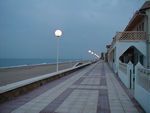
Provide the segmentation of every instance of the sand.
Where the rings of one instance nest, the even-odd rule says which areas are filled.
[[[10,68],[0,69],[0,86],[2,86],[12,83],[17,82],[23,80],[24,80],[35,77],[50,73],[55,72],[56,72],[56,64],[43,64],[43,65],[27,66],[18,67]],[[60,63],[59,66],[59,70],[67,69],[68,68],[72,67],[77,63],[79,62],[69,62],[67,63]],[[82,63],[88,62],[86,61],[82,61]]]

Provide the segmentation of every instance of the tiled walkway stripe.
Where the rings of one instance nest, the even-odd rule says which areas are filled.
[[[110,113],[110,107],[109,102],[108,93],[107,89],[100,89],[99,94],[98,102],[97,109],[97,113]],[[102,62],[101,70],[101,74],[100,85],[103,86],[107,86],[105,75],[104,65]]]
[[[97,109],[97,113],[110,113],[110,108],[109,104],[108,93],[107,89],[100,89],[99,94],[98,102]]]
[[[47,105],[46,109],[45,107],[42,111],[39,112],[42,113],[54,113],[55,111],[59,106],[60,105],[64,102],[64,101],[70,94],[70,93],[74,90],[70,88],[65,91],[54,100],[48,105]]]

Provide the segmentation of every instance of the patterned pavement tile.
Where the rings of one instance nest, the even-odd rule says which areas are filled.
[[[96,97],[98,98],[98,91],[94,90],[91,93],[91,90],[81,90],[75,89],[69,96],[58,108],[57,110],[56,108],[56,112],[62,112],[71,113],[75,113],[75,112],[77,113],[82,111],[83,113],[86,110],[92,111],[89,113],[96,113],[97,106],[96,108],[95,103],[97,103],[97,100],[99,99],[92,99],[92,97]],[[92,104],[90,103],[94,103],[95,104]],[[71,103],[69,104],[66,103]]]

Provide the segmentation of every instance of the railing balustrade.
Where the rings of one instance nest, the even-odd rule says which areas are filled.
[[[116,35],[117,40],[122,41],[146,41],[146,32],[142,31],[128,31],[124,32],[117,32]]]
[[[109,48],[112,48],[116,42],[117,41],[146,41],[146,32],[142,31],[127,31],[125,32],[117,32],[115,37],[113,39],[111,43],[111,47]]]

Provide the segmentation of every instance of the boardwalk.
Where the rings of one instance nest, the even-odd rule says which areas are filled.
[[[0,106],[0,113],[139,113],[137,107],[135,107],[135,105],[130,99],[112,72],[109,68],[106,63],[105,63],[101,61],[100,62],[93,64],[89,66],[64,77],[42,86],[26,94],[16,98],[14,100],[4,103]]]

